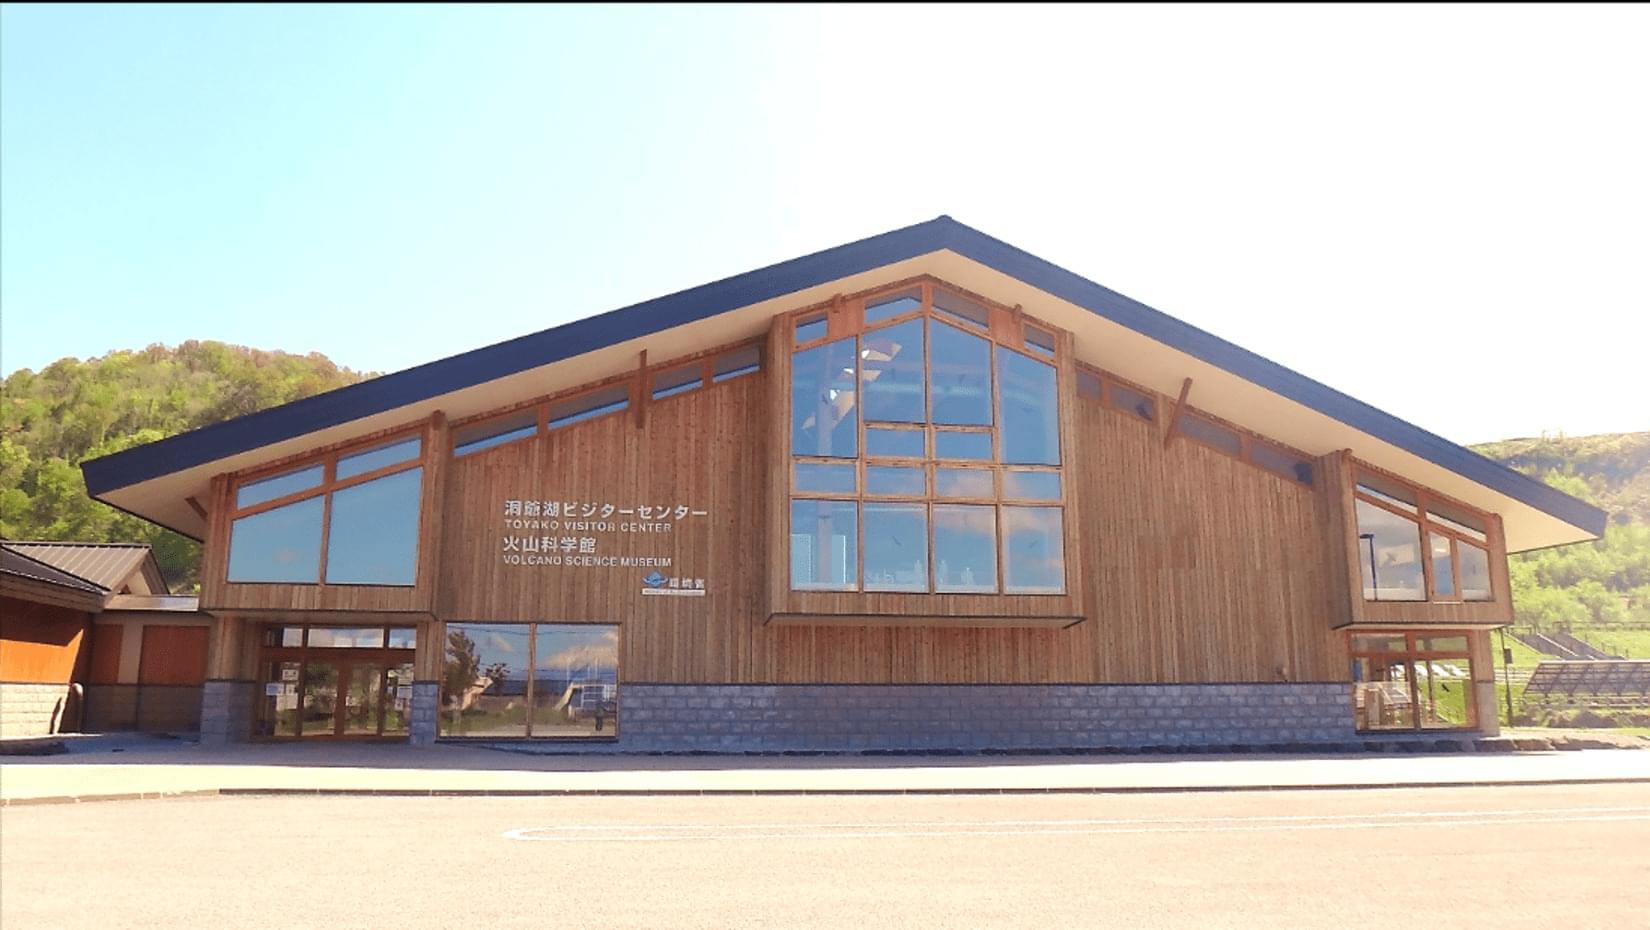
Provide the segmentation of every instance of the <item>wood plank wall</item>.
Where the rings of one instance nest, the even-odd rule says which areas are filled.
[[[1389,621],[1361,603],[1350,526],[1350,457],[1338,452],[1317,460],[1317,486],[1309,488],[1180,436],[1164,439],[1172,398],[1159,395],[1156,424],[1076,396],[1073,366],[1062,365],[1062,427],[1068,502],[1068,598],[1083,622],[1068,628],[1008,628],[782,625],[765,623],[775,612],[846,609],[830,594],[793,595],[782,582],[786,574],[784,457],[789,331],[776,322],[760,372],[648,403],[645,419],[628,410],[451,460],[449,431],[439,415],[426,423],[425,503],[418,587],[396,590],[222,584],[230,481],[214,481],[202,599],[224,617],[208,676],[249,675],[256,656],[253,617],[348,622],[350,615],[385,623],[396,610],[433,610],[435,622],[420,622],[421,680],[437,677],[443,621],[621,623],[621,671],[625,681],[917,683],[1346,681],[1345,625]],[[676,521],[670,535],[510,528],[503,510],[506,500],[573,501],[625,507],[684,504],[707,515]],[[705,579],[705,597],[643,596],[644,568],[512,565],[505,562],[504,539],[525,535],[595,537],[599,555],[669,556],[663,575]],[[998,615],[1044,610],[1050,599],[990,597]],[[906,595],[860,595],[853,614],[872,606],[909,611]],[[1506,566],[1497,525],[1494,557],[1496,595],[1506,598]],[[1419,605],[1438,622],[1482,606]],[[975,611],[972,599],[922,597],[956,613]],[[1070,334],[1059,333],[1064,357],[1070,357]]]
[[[1077,410],[1082,440],[1087,566],[1081,571],[1087,583],[1098,681],[1339,681],[1348,677],[1344,645],[1325,620],[1331,596],[1329,563],[1323,542],[1324,506],[1311,489],[1242,462],[1180,435],[1165,446],[1161,426],[1084,401]]]
[[[765,537],[761,524],[766,483],[766,375],[759,372],[650,403],[645,429],[628,410],[452,460],[437,613],[444,620],[506,621],[623,622],[621,667],[627,680],[697,682],[742,680],[751,658],[753,619],[760,615]],[[704,579],[705,597],[642,596],[644,568],[506,565],[501,557],[505,536],[595,537],[599,555],[669,556],[674,562],[660,574]],[[591,502],[623,509],[681,504],[708,514],[675,521],[671,534],[632,534],[551,529],[510,529],[502,512],[506,500]],[[637,520],[614,512],[610,521]]]

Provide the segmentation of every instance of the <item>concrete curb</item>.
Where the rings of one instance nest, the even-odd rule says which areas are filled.
[[[235,788],[0,799],[0,807],[73,804],[99,802],[214,797],[354,797],[461,798],[636,797],[876,796],[889,796],[1113,794],[1181,794],[1204,793],[1375,790],[1439,788],[1543,787],[1574,785],[1650,784],[1650,777],[1379,782],[1319,784],[1198,785],[1186,786],[1071,786],[983,788],[920,788],[630,789],[440,789],[264,788]]]

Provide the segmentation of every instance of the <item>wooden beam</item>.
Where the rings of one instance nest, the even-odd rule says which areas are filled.
[[[184,500],[196,514],[203,520],[208,519],[208,512],[194,496],[188,496]]]
[[[1178,422],[1184,410],[1192,383],[1192,379],[1188,376],[1183,382],[1174,408],[1168,421],[1163,443],[1166,449],[1176,434]]]
[[[647,352],[645,348],[640,351],[638,372],[636,378],[636,389],[637,393],[635,406],[636,412],[636,425],[638,429],[644,428],[646,424],[647,405],[650,394],[647,381]]]

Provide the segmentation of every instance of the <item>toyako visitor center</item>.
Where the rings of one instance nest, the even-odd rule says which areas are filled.
[[[961,750],[1297,743],[1444,731],[1494,732],[1497,723],[1488,632],[1512,619],[1507,554],[1599,537],[1603,512],[1419,428],[962,224],[943,217],[90,461],[83,468],[93,497],[204,542],[200,610],[211,618],[200,718],[203,741],[352,739],[538,741],[613,751]],[[1324,353],[1372,351],[1327,325]]]

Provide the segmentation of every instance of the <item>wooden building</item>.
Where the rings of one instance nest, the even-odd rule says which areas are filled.
[[[87,485],[96,498],[205,541],[201,608],[215,617],[202,716],[204,738],[547,739],[613,750],[984,748],[1291,742],[1495,726],[1487,631],[1511,620],[1507,553],[1597,538],[1605,514],[1463,448],[943,216],[938,219],[87,462]]]
[[[74,731],[140,730],[162,732],[191,732],[198,728],[211,619],[198,611],[195,597],[172,596],[148,545],[139,544],[7,540],[0,543],[0,737],[24,737]]]

